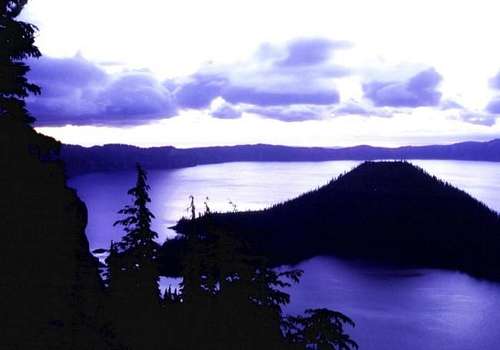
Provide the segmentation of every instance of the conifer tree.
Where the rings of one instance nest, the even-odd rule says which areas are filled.
[[[182,300],[186,303],[198,303],[203,294],[201,276],[202,274],[201,269],[203,252],[204,248],[200,238],[200,234],[196,226],[197,225],[192,225],[190,230],[186,233],[187,247],[189,253],[185,256],[182,263],[183,267],[183,271],[182,273],[183,279],[180,286],[180,292],[182,296]],[[190,213],[190,219],[194,224],[196,217],[196,210],[193,196],[190,196],[190,203],[188,210]]]
[[[25,60],[29,58],[39,58],[41,54],[35,43],[35,34],[38,29],[35,25],[21,21],[18,18],[28,0],[0,0],[0,161],[5,164],[12,163],[19,168],[17,164],[19,159],[26,159],[36,162],[40,160],[54,159],[60,148],[60,143],[53,139],[37,133],[30,125],[36,120],[28,111],[25,100],[30,94],[37,95],[41,93],[41,88],[35,84],[29,82],[26,76],[30,69]]]
[[[151,229],[151,221],[155,217],[147,207],[151,200],[148,192],[150,188],[147,182],[147,172],[137,163],[137,176],[136,185],[127,192],[133,197],[133,204],[126,206],[118,212],[126,217],[117,221],[113,224],[123,226],[125,233],[124,237],[112,247],[113,258],[110,262],[119,266],[109,270],[110,275],[109,282],[113,289],[123,288],[127,291],[119,294],[126,293],[140,305],[148,304],[152,306],[159,303],[159,276],[157,268],[158,246],[154,239],[158,237],[157,233]],[[117,286],[114,280],[119,278],[121,286]]]
[[[285,317],[281,308],[290,302],[290,296],[283,290],[293,283],[298,283],[303,272],[299,270],[278,270],[270,268],[264,258],[253,255],[251,247],[242,240],[240,235],[232,233],[216,222],[216,214],[211,213],[207,205],[204,215],[195,217],[194,203],[191,197],[191,219],[187,223],[186,240],[188,244],[182,287],[183,306],[187,320],[182,327],[189,336],[183,338],[188,341],[195,340],[189,345],[198,344],[202,338],[204,349],[218,349],[222,347],[244,349],[268,348],[279,349],[292,349],[345,350],[356,349],[357,345],[344,330],[346,325],[354,326],[353,321],[339,312],[326,309],[306,310],[306,315]]]
[[[347,325],[354,327],[354,322],[347,316],[339,312],[322,308],[324,309],[309,309],[305,311],[305,316],[289,316],[283,320],[284,335],[288,342],[306,349],[317,350],[344,350],[359,349],[357,344],[344,330],[344,326]]]
[[[118,213],[124,215],[123,219],[116,221],[114,225],[118,225],[123,227],[125,234],[119,242],[111,243],[108,256],[106,260],[107,268],[105,277],[109,298],[109,310],[108,321],[114,334],[125,347],[131,349],[142,349],[147,345],[147,349],[158,349],[160,342],[158,328],[158,321],[161,307],[159,285],[159,275],[157,267],[158,251],[158,245],[154,239],[158,237],[157,233],[151,229],[151,223],[154,216],[147,206],[151,200],[148,193],[150,188],[147,182],[147,172],[137,163],[137,178],[135,186],[127,192],[133,199],[133,203],[124,207]]]
[[[120,262],[120,258],[118,254],[117,244],[111,240],[109,251],[108,249],[108,255],[106,258],[106,269],[104,275],[104,279],[106,286],[108,290],[111,295],[116,298],[120,291],[120,285],[122,284],[119,280],[122,275],[122,268]]]
[[[37,27],[32,24],[17,20],[17,19],[28,0],[4,0],[0,2],[0,114],[0,118],[10,118],[30,125],[35,119],[29,115],[24,99],[31,93],[36,94],[40,94],[41,90],[37,85],[28,82],[26,75],[30,69],[28,65],[22,61],[28,58],[37,58],[41,56],[39,49],[34,45],[35,35]]]
[[[269,348],[280,349],[284,344],[280,330],[281,314],[281,307],[289,302],[289,295],[279,289],[290,285],[287,279],[297,282],[302,272],[297,270],[282,272],[276,272],[268,267],[264,259],[252,255],[247,245],[235,235],[217,226],[212,220],[214,215],[205,203],[205,214],[196,219],[193,200],[191,197],[191,224],[186,234],[187,252],[184,262],[183,280],[181,290],[186,320],[184,324],[185,331],[189,331],[190,336],[186,341],[193,341],[192,345],[203,341],[205,349],[233,348],[244,349]]]

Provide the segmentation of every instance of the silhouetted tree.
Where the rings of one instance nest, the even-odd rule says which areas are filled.
[[[358,348],[357,343],[351,339],[349,335],[345,333],[344,326],[347,325],[354,327],[354,323],[350,318],[339,312],[326,309],[309,309],[305,311],[306,316],[289,316],[284,319],[283,324],[283,328],[285,336],[289,343],[297,345],[306,349],[317,350],[349,350]]]
[[[108,291],[114,298],[118,298],[120,292],[125,293],[127,292],[120,287],[124,284],[120,280],[123,276],[120,258],[118,251],[117,244],[111,240],[109,251],[108,249],[108,255],[105,260],[106,264],[106,268],[104,272],[104,280]],[[107,250],[101,249],[102,252]]]
[[[159,236],[151,228],[151,222],[154,217],[147,205],[151,201],[148,192],[150,188],[148,184],[146,171],[138,163],[136,185],[127,192],[133,197],[133,205],[127,205],[118,212],[126,217],[113,224],[123,226],[125,234],[119,242],[111,243],[107,260],[106,282],[110,298],[111,311],[110,320],[119,338],[128,346],[137,350],[146,345],[156,349],[157,341],[155,336],[156,330],[156,324],[160,310],[159,277],[157,269],[158,244],[153,240]]]
[[[283,272],[277,272],[267,267],[265,260],[252,255],[243,241],[233,234],[211,224],[211,211],[205,202],[205,212],[201,217],[206,225],[193,225],[185,236],[187,241],[187,253],[184,260],[183,281],[180,286],[183,305],[184,332],[188,332],[189,336],[184,338],[184,347],[189,348],[217,349],[224,348],[252,349],[263,348],[281,349],[285,344],[280,331],[281,307],[289,302],[289,295],[279,289],[290,285],[287,279],[297,282],[302,272],[294,270]],[[191,199],[190,210],[192,223],[196,218],[193,197]]]
[[[147,205],[151,202],[148,192],[151,189],[147,183],[147,175],[144,169],[138,163],[137,168],[137,178],[136,185],[127,192],[134,198],[133,205],[127,205],[118,212],[126,217],[117,221],[113,224],[123,226],[126,233],[124,237],[117,243],[115,248],[119,257],[121,271],[127,274],[129,283],[127,292],[140,298],[141,303],[148,303],[156,304],[159,300],[159,277],[157,269],[158,245],[154,240],[159,235],[151,229],[151,221],[154,217]]]
[[[20,157],[25,158],[30,155],[35,156],[35,160],[41,159],[54,158],[59,150],[60,144],[53,139],[36,133],[30,126],[35,120],[26,107],[25,98],[32,94],[41,94],[41,88],[35,84],[29,82],[26,76],[30,68],[24,61],[29,58],[37,58],[41,56],[40,51],[34,44],[37,27],[32,24],[18,20],[19,15],[26,4],[28,0],[2,0],[0,4],[0,147],[0,157],[2,161],[16,160]]]
[[[166,287],[162,300],[162,303],[163,301],[164,305],[177,304],[181,302],[181,297],[176,288],[173,291],[170,285],[167,289]]]
[[[31,117],[25,107],[25,103],[24,99],[31,93],[40,95],[41,89],[36,85],[27,81],[26,74],[31,69],[23,60],[31,57],[36,58],[40,57],[41,53],[34,44],[36,27],[32,24],[16,20],[23,8],[26,4],[28,0],[4,0],[0,2],[0,113],[0,117],[13,119],[19,122],[31,124],[35,119]]]
[[[282,337],[279,331],[282,317],[282,307],[290,303],[290,297],[288,293],[284,292],[284,288],[291,286],[291,282],[298,283],[302,274],[302,270],[292,270],[279,272],[270,268],[265,259],[251,255],[247,247],[230,233],[223,231],[216,231],[217,239],[215,261],[216,286],[220,286],[217,293],[221,325],[224,325],[224,338],[230,340],[235,344],[241,344],[241,349],[249,349],[269,347],[275,349],[283,347]]]

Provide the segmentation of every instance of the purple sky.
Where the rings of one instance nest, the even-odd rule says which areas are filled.
[[[92,11],[92,1],[71,0],[71,6],[58,0],[58,6],[68,6],[65,21],[48,6],[30,5],[25,17],[40,26],[39,45],[44,55],[41,59],[31,61],[30,79],[43,88],[43,95],[29,98],[28,107],[38,120],[36,125],[41,131],[67,142],[87,145],[117,142],[145,145],[171,145],[182,146],[267,142],[295,145],[331,146],[367,143],[385,145],[445,143],[469,139],[484,140],[500,136],[500,50],[490,50],[488,59],[482,57],[489,45],[479,46],[472,37],[464,37],[462,46],[453,42],[450,33],[465,33],[458,19],[468,16],[469,7],[454,6],[458,17],[445,28],[432,16],[419,25],[418,14],[425,14],[426,7],[415,7],[410,14],[405,7],[394,5],[394,15],[407,26],[381,22],[389,15],[380,8],[371,8],[373,15],[354,26],[347,20],[361,15],[354,4],[320,5],[315,9],[305,3],[289,5],[290,15],[283,16],[283,23],[270,21],[272,14],[279,15],[280,8],[256,3],[247,15],[263,14],[257,10],[267,9],[259,28],[248,29],[248,24],[259,25],[259,21],[247,19],[229,2],[222,0],[228,11],[225,16],[211,6],[204,9],[212,20],[210,28],[199,18],[200,26],[172,34],[166,19],[164,32],[154,26],[155,14],[137,12],[123,3],[123,16],[110,12],[113,8],[110,3],[103,7],[102,20],[108,19],[114,28],[106,30],[98,17],[89,31],[77,29],[81,19],[77,12]],[[169,18],[173,22],[188,18],[186,5],[175,0],[169,10],[173,13],[177,11],[180,18]],[[130,31],[123,25],[132,14],[143,24]],[[326,9],[338,13],[331,30],[327,28]],[[233,15],[238,19],[229,29],[219,21]],[[438,17],[446,14],[447,6],[427,9]],[[475,56],[456,55],[467,44]],[[475,28],[487,40],[488,29],[478,24]],[[296,22],[302,12],[311,14],[306,19]],[[153,1],[150,6],[166,9]],[[115,35],[110,42],[109,30]]]

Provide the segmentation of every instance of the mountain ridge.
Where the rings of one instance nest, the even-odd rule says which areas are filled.
[[[251,161],[264,162],[275,161],[288,162],[346,160],[377,160],[384,159],[393,160],[416,159],[462,160],[500,162],[500,139],[495,139],[490,141],[482,142],[469,141],[447,145],[405,146],[394,148],[388,148],[363,145],[340,148],[308,147],[301,147],[261,144],[188,148],[178,148],[171,146],[144,148],[121,144],[110,144],[102,146],[93,146],[88,148],[75,145],[63,145],[61,152],[61,159],[66,163],[66,171],[69,176],[74,176],[92,172],[99,172],[129,170],[133,169],[136,163],[140,163],[147,169],[171,169],[188,167],[200,165],[242,161]]]

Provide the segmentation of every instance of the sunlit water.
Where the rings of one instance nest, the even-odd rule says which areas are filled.
[[[478,280],[457,272],[437,270],[406,270],[349,262],[327,257],[317,257],[298,265],[305,273],[300,284],[291,288],[292,302],[287,311],[294,314],[310,307],[328,307],[344,312],[356,321],[357,327],[350,332],[364,350],[407,349],[500,350],[500,284]],[[359,164],[355,161],[332,161],[313,163],[264,163],[248,162],[208,165],[175,170],[156,170],[149,173],[152,200],[151,209],[156,216],[154,227],[162,241],[175,234],[168,227],[174,225],[179,218],[186,215],[190,195],[195,196],[200,212],[206,197],[211,210],[225,211],[232,210],[231,202],[236,204],[238,210],[259,209],[291,198],[325,184],[331,179]],[[113,228],[112,223],[121,217],[115,213],[131,200],[126,193],[135,181],[135,172],[89,174],[73,178],[70,183],[86,203],[89,210],[87,233],[92,249],[108,247],[110,240],[118,240],[121,235],[120,228]],[[500,163],[456,161],[419,160],[413,162],[434,175],[469,193],[495,210],[500,211]]]

